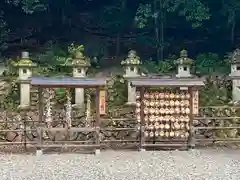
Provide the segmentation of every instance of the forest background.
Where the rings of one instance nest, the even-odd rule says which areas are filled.
[[[219,91],[219,96],[214,96],[217,102],[227,101],[231,95],[230,87],[222,76],[229,74],[230,70],[229,54],[240,45],[240,0],[59,0],[55,1],[51,0],[2,0],[0,3],[0,50],[1,62],[6,65],[12,60],[17,61],[21,51],[29,51],[34,62],[38,64],[40,68],[40,74],[53,75],[67,73],[59,69],[59,65],[63,63],[69,56],[68,47],[72,43],[84,46],[85,55],[90,58],[92,67],[89,71],[94,73],[101,72],[122,72],[120,65],[130,49],[135,49],[143,62],[141,69],[144,73],[171,74],[176,73],[176,68],[174,62],[179,56],[180,50],[184,49],[188,50],[189,57],[194,60],[193,73],[199,76],[204,76],[221,75],[221,77],[216,79],[207,79],[206,84],[209,85],[205,88],[207,103],[209,100],[208,96]],[[18,73],[10,68],[3,74],[6,76],[16,76]]]
[[[119,65],[129,49],[133,49],[137,51],[142,60],[151,71],[168,71],[168,60],[178,57],[180,49],[187,49],[190,56],[194,58],[197,72],[205,74],[213,71],[224,72],[229,71],[226,60],[226,55],[239,45],[240,35],[240,0],[223,0],[219,1],[213,0],[60,0],[56,1],[48,0],[1,0],[0,5],[0,49],[3,62],[10,57],[15,57],[19,55],[20,51],[27,50],[31,52],[38,64],[42,65],[55,64],[58,56],[67,56],[67,46],[73,42],[84,45],[86,54],[93,60],[92,64],[98,64],[103,66],[107,60],[108,65]],[[156,62],[159,66],[154,66]]]

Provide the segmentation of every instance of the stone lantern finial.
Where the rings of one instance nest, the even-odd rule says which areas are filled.
[[[88,58],[83,55],[83,51],[77,51],[75,54],[75,56],[72,60],[72,65],[75,66],[79,67],[86,68],[90,67],[90,63]]]
[[[70,57],[69,57],[64,65],[67,66],[81,68],[86,68],[90,67],[90,62],[89,58],[85,57],[84,54],[84,49],[83,45],[78,46],[74,46],[73,43],[69,48]]]
[[[188,59],[188,54],[187,50],[184,50],[180,51],[180,58],[178,58],[175,62],[175,63],[178,67],[177,66],[178,71],[176,77],[192,77],[191,73],[190,72],[190,68],[193,63],[193,60],[189,58]]]
[[[141,64],[140,59],[139,55],[138,57],[136,51],[132,50],[131,49],[128,53],[128,55],[126,59],[122,61],[121,60],[121,65],[130,66],[135,65],[139,65]]]
[[[188,51],[187,50],[184,50],[180,51],[180,57],[183,58],[187,58],[188,56]]]
[[[184,50],[180,51],[180,58],[178,58],[175,62],[175,64],[180,65],[192,65],[193,64],[193,60],[189,58],[188,57],[188,51],[187,50]]]

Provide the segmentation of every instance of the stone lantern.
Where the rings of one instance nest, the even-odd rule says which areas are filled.
[[[17,66],[19,70],[20,90],[20,107],[29,107],[30,105],[30,87],[29,78],[33,77],[32,76],[32,68],[36,67],[36,64],[32,62],[29,56],[29,53],[27,52],[22,52],[21,57],[21,59],[16,63],[15,64],[16,68]]]
[[[139,73],[139,67],[141,63],[140,61],[140,57],[138,56],[137,55],[136,51],[132,50],[130,50],[126,59],[121,62],[121,65],[124,66],[125,73],[124,76],[127,79],[135,78],[140,76]],[[135,104],[136,102],[136,89],[135,87],[131,87],[130,82],[128,82],[128,100],[127,104]]]
[[[86,57],[85,57],[83,53],[83,49],[76,51],[71,59],[71,63],[67,65],[70,66],[72,66],[73,70],[73,77],[76,78],[85,78],[86,76],[87,70],[90,66],[90,60]],[[84,107],[84,89],[82,88],[75,88],[75,105],[78,107]]]
[[[232,100],[235,101],[240,101],[240,88],[239,90],[240,84],[240,49],[236,49],[233,53],[231,59],[231,72],[230,76],[232,79]]]
[[[183,77],[192,77],[191,72],[191,65],[193,64],[193,60],[189,58],[188,57],[188,52],[186,50],[182,50],[180,53],[180,58],[178,58],[175,62],[176,65],[177,63],[177,72],[176,77],[180,78]]]

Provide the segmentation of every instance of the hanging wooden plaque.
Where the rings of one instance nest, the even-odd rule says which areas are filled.
[[[100,101],[100,107],[99,105],[100,110],[99,108],[100,114],[101,115],[105,115],[106,113],[106,94],[105,90],[101,90],[100,93],[100,98],[99,96],[100,100],[99,103]]]
[[[192,98],[193,98],[192,101],[192,109],[193,107],[192,111],[194,115],[197,115],[199,112],[199,94],[198,90],[194,90],[192,94],[193,95]]]

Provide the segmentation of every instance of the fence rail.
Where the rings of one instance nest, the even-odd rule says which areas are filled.
[[[0,120],[0,147],[15,145],[21,146],[24,150],[28,150],[28,148],[39,148],[68,147],[85,148],[98,146],[94,142],[95,136],[93,132],[100,131],[100,145],[102,148],[111,147],[111,144],[128,145],[132,145],[137,148],[140,143],[140,131],[136,119],[132,118],[102,118],[100,128],[82,127],[79,119],[73,119],[72,123],[74,125],[70,130],[60,125],[65,121],[61,119],[57,119],[53,120],[54,128],[46,128],[45,124],[36,120],[29,120],[26,113],[20,112],[21,120],[15,120],[7,118]],[[240,143],[240,118],[237,114],[233,114],[233,116],[212,116],[200,114],[200,116],[194,118],[194,124],[193,128],[194,132],[194,137],[193,137],[196,147],[200,146],[204,144],[211,145],[215,145],[219,142],[226,144],[233,143]],[[216,107],[205,107],[207,108],[218,109],[229,108],[239,109],[239,107],[221,106]],[[156,142],[157,146],[164,147],[168,141]],[[143,144],[144,147],[150,147],[148,144]],[[154,149],[155,145],[150,146]]]

